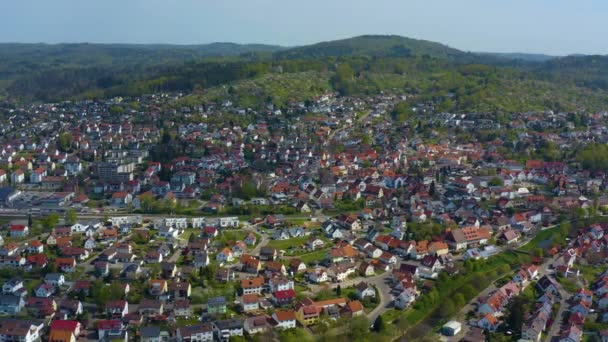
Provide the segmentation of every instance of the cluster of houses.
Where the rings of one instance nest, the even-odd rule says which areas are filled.
[[[478,304],[476,310],[477,317],[473,323],[478,327],[490,331],[495,331],[501,323],[501,319],[504,314],[504,310],[512,299],[517,296],[532,282],[538,278],[539,270],[537,266],[531,264],[522,266],[520,270],[515,274],[511,280],[486,296],[478,300]]]

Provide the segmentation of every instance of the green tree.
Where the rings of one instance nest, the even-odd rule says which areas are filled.
[[[49,229],[51,229],[57,226],[59,222],[60,218],[58,214],[56,213],[51,213],[42,219],[41,222],[44,228]]]
[[[73,142],[73,138],[72,134],[68,132],[63,132],[65,133],[61,133],[57,139],[57,146],[60,151],[64,152],[68,152],[71,148]]]
[[[349,319],[349,334],[350,338],[354,341],[360,341],[365,342],[369,340],[370,335],[370,331],[369,329],[370,325],[369,321],[366,316],[357,316]]]
[[[75,224],[78,220],[78,216],[76,210],[72,208],[68,208],[65,214],[65,223],[69,225]]]
[[[374,331],[381,333],[385,331],[386,329],[386,324],[382,315],[379,315],[375,322],[373,327],[374,329]]]

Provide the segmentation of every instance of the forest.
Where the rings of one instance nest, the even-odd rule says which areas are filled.
[[[608,56],[573,56],[561,58],[500,54],[472,54],[436,43],[395,36],[362,36],[353,38],[293,48],[259,45],[213,44],[204,46],[122,45],[69,44],[65,45],[0,44],[0,97],[13,101],[53,101],[120,96],[133,96],[156,92],[179,92],[194,93],[188,100],[205,102],[228,98],[238,105],[250,107],[263,106],[268,99],[280,107],[291,101],[300,100],[329,91],[336,91],[344,95],[372,95],[389,90],[414,95],[421,103],[432,99],[442,111],[505,112],[553,110],[560,111],[601,110],[607,105],[608,71]]]

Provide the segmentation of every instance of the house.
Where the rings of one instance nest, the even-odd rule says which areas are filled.
[[[374,266],[370,263],[364,262],[362,262],[358,268],[359,274],[366,277],[373,276],[375,275],[375,270]]]
[[[48,263],[48,259],[45,254],[41,253],[37,254],[27,255],[26,260],[25,268],[28,272],[35,268],[45,268]]]
[[[25,306],[30,314],[36,317],[42,318],[46,318],[55,314],[57,308],[57,304],[54,299],[50,298],[36,297],[30,297],[27,301]]]
[[[60,316],[65,319],[70,318],[75,318],[83,313],[83,308],[82,304],[79,300],[67,299],[63,299],[59,304],[58,308]]]
[[[278,328],[283,329],[287,329],[296,328],[296,314],[294,310],[277,310],[272,316],[276,323]]]
[[[324,247],[325,246],[325,242],[321,239],[317,237],[312,237],[308,239],[306,243],[306,248],[309,250],[313,251]]]
[[[314,305],[305,305],[296,305],[297,310],[296,313],[296,319],[301,325],[305,327],[316,324],[320,320],[321,309]]]
[[[306,264],[300,260],[298,259],[291,259],[289,269],[290,273],[295,275],[296,274],[303,272],[306,270]]]
[[[260,333],[264,333],[271,330],[272,326],[269,324],[269,320],[271,320],[271,318],[265,315],[255,316],[246,318],[244,325],[244,331],[251,335]]]
[[[164,303],[158,300],[142,299],[138,307],[138,313],[145,317],[153,317],[162,315],[164,311]]]
[[[243,294],[261,294],[262,292],[263,287],[264,283],[264,278],[260,276],[261,277],[258,277],[246,279],[241,280],[241,288],[243,292]]]
[[[44,282],[50,285],[57,287],[63,286],[65,283],[65,279],[64,275],[56,273],[48,273],[50,274],[46,274],[44,278]]]
[[[396,297],[394,303],[395,308],[400,309],[404,309],[409,307],[416,299],[416,293],[411,289],[405,289],[399,293]]]
[[[44,251],[44,246],[41,241],[37,240],[33,240],[33,241],[28,242],[26,250],[28,253],[33,254],[43,253]]]
[[[47,283],[42,283],[35,289],[35,293],[36,297],[42,297],[47,298],[51,296],[55,293],[55,287]]]
[[[207,253],[198,253],[194,255],[193,266],[197,268],[204,267],[205,267],[210,264],[210,259]]]
[[[477,321],[477,326],[485,330],[492,331],[496,331],[496,330],[500,323],[497,318],[493,315],[489,313],[485,314],[482,318]]]
[[[277,274],[286,275],[287,273],[285,266],[281,262],[270,261],[266,263],[266,266],[267,274]]]
[[[290,289],[286,290],[276,291],[271,295],[273,295],[272,299],[276,306],[290,305],[295,299],[296,295],[294,290],[293,289]]]
[[[57,268],[63,272],[72,272],[75,270],[76,266],[76,262],[74,258],[57,258],[55,262],[56,262]]]
[[[35,320],[27,320],[8,318],[0,319],[0,340],[5,341],[36,342],[41,340],[41,333],[44,326],[44,322]]]
[[[366,298],[375,298],[376,294],[375,289],[371,286],[365,282],[361,282],[355,286],[357,298],[361,299],[362,300]]]
[[[97,326],[98,338],[99,341],[112,340],[112,341],[116,339],[123,341],[128,340],[128,336],[126,328],[120,320],[116,319],[110,320],[101,320],[97,322]]]
[[[11,315],[19,313],[25,307],[25,303],[22,297],[23,296],[19,296],[12,294],[8,295],[0,295],[0,313],[7,314]]]
[[[176,333],[176,338],[178,342],[197,342],[214,341],[214,332],[215,330],[213,325],[209,323],[201,323],[177,328]]]
[[[176,277],[178,271],[177,268],[176,264],[172,262],[161,262],[161,276],[166,279],[172,278]]]
[[[129,312],[129,306],[127,301],[123,300],[111,300],[106,303],[106,307],[105,310],[108,315],[114,318],[121,318],[128,314]]]
[[[24,170],[18,169],[11,174],[11,183],[15,184],[19,184],[24,182],[25,178],[25,175],[23,171]]]
[[[24,283],[22,279],[18,278],[13,278],[8,280],[3,284],[2,289],[2,293],[5,294],[18,294],[25,290],[24,289]]]
[[[259,298],[257,294],[245,294],[242,296],[241,303],[241,309],[245,312],[250,312],[259,310]]]
[[[140,342],[161,342],[162,337],[161,336],[161,331],[160,327],[156,326],[148,326],[141,328],[139,331],[140,338]]]
[[[226,303],[226,299],[221,296],[213,298],[210,298],[207,303],[207,312],[210,314],[222,314],[226,313],[227,308]]]
[[[15,238],[21,238],[25,237],[29,235],[29,227],[26,225],[11,224],[9,228],[9,236]]]
[[[105,277],[105,276],[109,275],[110,270],[109,265],[109,263],[105,261],[96,261],[94,264],[94,269],[96,274],[101,277]]]
[[[273,277],[268,279],[268,288],[269,286],[271,292],[280,291],[291,289],[295,289],[295,285],[294,280],[283,276],[275,276]]]
[[[162,279],[154,279],[150,281],[150,285],[148,289],[148,292],[153,296],[157,297],[164,296],[167,294],[168,290],[168,284],[166,280]]]
[[[329,281],[329,276],[327,270],[323,268],[318,267],[313,269],[306,272],[306,275],[309,281],[319,284],[325,282]]]
[[[70,334],[75,339],[79,337],[82,330],[81,323],[75,320],[53,320],[50,325],[50,334],[49,341],[62,341],[61,339],[53,338],[53,334],[59,332],[66,332]]]
[[[260,260],[265,261],[275,261],[278,256],[278,252],[275,248],[269,247],[262,247],[260,251]]]
[[[172,282],[168,287],[168,292],[172,298],[179,299],[185,299],[191,296],[191,287],[190,283],[186,282]]]
[[[244,321],[238,317],[234,319],[229,319],[217,321],[215,323],[215,332],[218,338],[225,341],[229,340],[230,337],[243,336]]]
[[[234,259],[232,251],[228,248],[227,247],[223,249],[216,255],[216,260],[220,262],[232,262]]]
[[[563,329],[558,338],[558,342],[577,342],[582,340],[583,332],[583,331],[578,325],[574,324],[571,323],[571,324],[564,329]]]
[[[507,229],[500,235],[498,239],[502,242],[508,245],[513,244],[518,242],[521,236],[521,233],[517,230],[511,229]]]
[[[129,205],[133,200],[133,198],[131,194],[123,191],[124,192],[117,192],[112,195],[111,204],[115,206],[122,207]]]
[[[252,246],[256,244],[257,240],[256,234],[250,233],[245,237],[244,241],[247,245]]]
[[[186,299],[179,299],[174,301],[173,310],[174,315],[177,317],[189,318],[192,314],[191,305],[190,301]]]
[[[365,314],[363,306],[361,302],[357,300],[352,300],[354,301],[349,301],[340,311],[340,313],[342,317],[351,318],[357,316],[361,316]]]
[[[215,279],[219,282],[224,283],[231,281],[235,278],[235,273],[232,269],[221,267],[219,268],[218,268],[215,275]]]

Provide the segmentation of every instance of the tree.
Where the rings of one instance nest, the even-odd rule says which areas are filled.
[[[42,222],[43,227],[47,229],[51,229],[55,227],[59,222],[60,216],[56,213],[51,213],[42,219],[41,224]]]
[[[497,177],[493,177],[489,182],[489,185],[492,186],[503,186],[503,180],[501,178]]]
[[[438,311],[437,312],[440,318],[445,318],[449,317],[455,313],[456,309],[456,307],[454,303],[451,298],[446,298],[441,304]]]
[[[379,315],[374,323],[374,331],[378,332],[380,333],[385,331],[386,329],[386,324],[382,315]]]
[[[76,210],[72,208],[68,208],[65,214],[65,223],[69,225],[71,225],[75,224],[78,220],[78,216]]]
[[[110,300],[123,298],[124,292],[122,286],[119,282],[113,282],[108,286],[104,284],[102,280],[98,280],[92,285],[91,290],[91,295],[93,299],[99,308],[103,310],[107,302]]]
[[[68,132],[63,132],[65,133],[61,133],[57,139],[57,146],[60,151],[64,152],[68,152],[72,146],[73,138],[72,134]]]
[[[370,324],[366,316],[357,316],[352,318],[349,322],[349,334],[352,340],[357,341],[368,341],[370,333],[369,328]]]
[[[341,296],[342,292],[341,286],[339,284],[336,288],[336,294],[338,297]]]
[[[245,181],[242,186],[238,189],[236,195],[240,198],[246,200],[250,200],[251,198],[256,196],[257,190],[253,182],[251,181]]]

